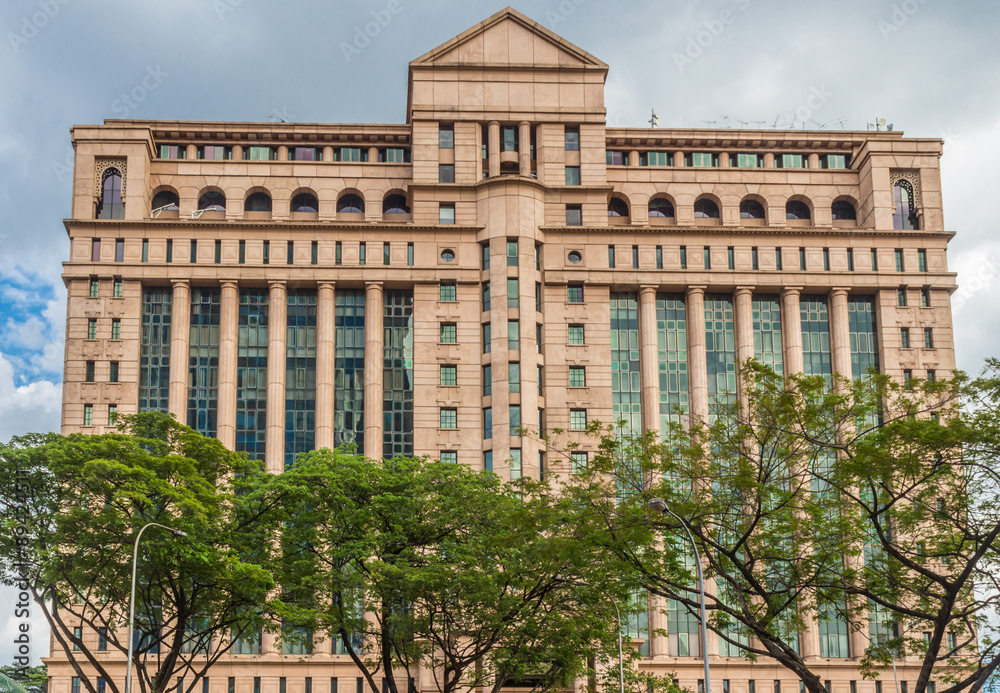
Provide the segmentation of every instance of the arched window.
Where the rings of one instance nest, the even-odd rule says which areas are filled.
[[[609,201],[607,211],[608,209],[608,217],[628,217],[630,216],[628,204],[623,199],[616,197],[612,197]]]
[[[856,210],[852,203],[846,200],[834,201],[831,208],[832,216],[833,221],[842,220],[856,220],[857,218]]]
[[[301,213],[314,213],[318,212],[318,201],[315,195],[308,193],[299,193],[294,196],[291,203],[291,211]]]
[[[717,219],[721,218],[719,207],[715,202],[709,199],[700,199],[695,202],[694,209],[694,214],[695,218],[700,218]]]
[[[664,198],[657,198],[649,201],[648,214],[649,217],[656,217],[660,218],[675,217],[674,207],[670,201]]]
[[[337,213],[364,213],[364,200],[358,195],[349,193],[343,195],[338,199],[337,208]]]
[[[170,190],[163,190],[154,195],[151,206],[151,210],[154,214],[159,211],[175,211],[179,210],[179,199],[178,194]]]
[[[226,207],[226,199],[224,194],[214,191],[210,191],[205,193],[200,197],[198,205],[198,210],[211,211],[225,211]]]
[[[786,207],[786,219],[791,220],[807,220],[811,219],[811,212],[809,206],[804,202],[797,200],[792,200],[787,202]]]
[[[765,211],[764,207],[758,200],[748,199],[742,201],[740,205],[740,215],[741,219],[756,220],[765,220]]]
[[[386,196],[383,201],[383,214],[410,214],[410,209],[407,204],[406,198],[403,194],[393,193]]]
[[[96,215],[96,219],[124,219],[124,204],[121,197],[122,179],[121,173],[116,168],[107,168],[102,175],[101,194]]]
[[[894,230],[919,230],[919,220],[916,213],[914,192],[911,182],[904,180],[898,180],[893,187],[894,205],[893,226]]]
[[[247,197],[244,207],[244,212],[271,212],[271,198],[267,193],[261,192],[255,192]]]

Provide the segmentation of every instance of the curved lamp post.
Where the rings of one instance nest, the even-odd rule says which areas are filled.
[[[695,561],[699,588],[701,621],[701,647],[704,666],[704,693],[711,693],[709,664],[707,652],[707,628],[706,605],[703,576],[699,553],[694,539],[686,522],[670,510],[665,500],[658,498],[653,498],[647,503],[651,509],[661,513],[670,515],[679,522],[686,532],[694,552]]]
[[[145,525],[139,530],[134,543],[132,568],[128,630],[127,655],[127,671],[125,689],[125,693],[131,693],[133,646],[134,609],[136,576],[137,555],[139,542],[144,531],[151,526],[159,527],[167,530],[179,537],[187,537],[186,533],[182,531],[171,528],[161,524],[152,522]]]

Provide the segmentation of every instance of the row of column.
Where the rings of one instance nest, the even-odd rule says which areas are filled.
[[[501,124],[497,121],[490,121],[487,126],[488,176],[493,177],[500,175],[501,167]],[[522,120],[518,125],[518,161],[519,175],[526,177],[531,176],[531,123]]]
[[[709,410],[705,308],[706,286],[689,286],[686,293],[687,349],[691,415],[694,420],[707,421]],[[658,287],[646,286],[639,289],[640,361],[643,427],[647,431],[659,432],[659,373],[656,304]],[[802,287],[785,287],[781,293],[782,325],[782,341],[785,373],[789,375],[804,372],[800,303]],[[849,376],[852,372],[848,307],[848,289],[835,287],[829,294],[829,308],[833,372]],[[737,364],[755,356],[752,302],[754,287],[739,287],[733,292],[734,324]],[[661,598],[653,597],[649,617],[650,655],[663,657],[668,654],[667,637],[661,634],[667,631],[666,602]],[[820,657],[818,623],[810,618],[802,643],[802,657]],[[863,630],[852,629],[850,635],[851,654],[856,657],[867,645]],[[710,638],[707,647],[707,655],[718,655],[718,638]],[[746,394],[739,379],[739,396],[745,400]],[[710,591],[715,587],[709,583],[705,588]]]
[[[286,375],[287,285],[283,282],[270,282],[268,302],[268,367],[265,464],[269,471],[279,472],[284,470]],[[236,440],[239,285],[232,280],[221,283],[218,383],[217,438],[229,449],[235,449]],[[365,355],[365,421],[364,447],[367,454],[376,457],[381,456],[382,440],[383,376],[383,289],[381,283],[371,283],[366,286]],[[316,448],[334,448],[334,381],[335,289],[333,283],[320,283],[317,289],[316,402]],[[182,423],[187,421],[191,296],[189,281],[177,280],[172,285],[169,409]]]

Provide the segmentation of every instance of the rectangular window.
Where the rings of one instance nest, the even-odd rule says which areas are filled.
[[[921,291],[921,307],[930,307],[931,303],[930,292],[930,288],[922,288]]]
[[[519,350],[519,343],[520,339],[519,330],[519,321],[508,321],[508,350],[513,351]]]
[[[231,146],[209,145],[198,146],[197,153],[197,159],[214,160],[230,160],[232,156]]]
[[[606,166],[627,166],[629,162],[629,157],[627,152],[616,150],[606,150]],[[644,154],[640,159],[640,165],[647,165],[643,163],[645,156]]]
[[[608,267],[613,269],[616,265],[615,250],[615,246],[611,245],[608,248]]]
[[[517,126],[509,125],[501,126],[501,152],[515,152],[519,151],[519,131]]]
[[[186,159],[186,145],[178,145],[160,145],[158,159]]]
[[[730,160],[730,166],[738,168],[763,168],[763,154],[755,154],[741,153],[736,155],[731,155]]]
[[[509,408],[509,433],[511,437],[519,437],[522,428],[521,409],[520,405],[511,405]]]
[[[294,265],[294,242],[289,240],[286,244],[286,265]]]
[[[669,166],[668,159],[669,161],[668,153],[660,151],[651,151],[640,154],[639,166],[662,167]],[[628,165],[628,157],[626,153],[625,158],[625,165]]]
[[[439,167],[439,183],[455,183],[455,168],[454,164],[441,164]]]
[[[270,257],[270,240],[263,240],[263,253],[262,260],[264,265],[268,265]]]
[[[578,204],[566,204],[566,226],[582,226],[582,206]]]
[[[489,243],[485,243],[481,245],[481,269],[486,270],[490,269],[490,250]]]
[[[755,680],[749,680],[748,683],[748,693],[756,693],[756,691]]]
[[[663,269],[663,251],[662,246],[656,246],[656,269]]]
[[[702,167],[718,167],[719,163],[719,158],[717,154],[702,152],[694,152],[685,157],[689,160],[685,162],[685,166]]]
[[[118,238],[120,239],[116,239],[115,254],[115,262],[120,263],[124,261],[124,252],[125,244],[124,239]]]
[[[581,175],[579,166],[565,166],[565,184],[577,186],[581,184]]]
[[[579,127],[575,126],[566,126],[565,130],[564,143],[565,151],[580,151],[580,134]]]
[[[543,325],[540,323],[536,323],[536,351],[538,354],[542,354],[543,334]]]
[[[367,162],[367,150],[359,147],[341,147],[335,150],[335,161],[344,162]]]
[[[310,265],[318,265],[318,241],[311,241],[311,250]]]
[[[584,288],[583,284],[569,284],[567,287],[567,303],[584,303]]]
[[[287,677],[279,677],[279,693],[287,693]]]
[[[83,423],[84,426],[89,426],[93,425],[93,404],[84,404]]]
[[[541,246],[536,244],[534,247],[534,266],[536,271],[541,271]]]
[[[535,306],[536,312],[542,312],[542,288],[540,283],[535,283]]]
[[[316,147],[289,147],[289,160],[296,161],[318,161],[321,159],[320,150]]]
[[[254,677],[253,682],[253,693],[261,693],[261,682],[260,677]]]
[[[440,411],[439,427],[442,429],[457,429],[457,410],[454,408],[442,408]]]
[[[876,249],[871,249],[871,271],[878,271],[878,266],[877,253]]]
[[[81,682],[79,677],[71,677],[71,693],[80,693],[81,687]]]
[[[457,366],[453,365],[441,365],[439,375],[439,385],[443,387],[452,387],[457,386]]]
[[[759,270],[759,261],[758,248],[753,247],[751,251],[752,259],[752,270]]]
[[[87,338],[92,340],[97,338],[97,320],[94,318],[90,318],[88,321]]]
[[[520,384],[521,380],[520,373],[520,363],[516,362],[513,362],[508,364],[508,388],[510,393],[520,393]]]
[[[111,326],[111,340],[121,340],[121,319],[112,319]]]
[[[681,269],[687,270],[687,250],[686,246],[680,246],[680,259]]]
[[[820,156],[820,160],[821,168],[826,169],[844,169],[848,168],[850,159],[847,155],[839,154],[827,154]]]
[[[440,455],[440,461],[443,463],[457,464],[457,451],[443,451]]]
[[[776,168],[797,169],[807,168],[807,159],[802,154],[782,154],[775,157],[775,164]]]
[[[410,241],[407,245],[407,266],[414,266],[414,243]]]
[[[383,242],[382,254],[383,256],[383,265],[387,267],[390,263],[390,242]]]
[[[457,344],[457,327],[456,323],[440,323],[440,343],[445,344]]]
[[[905,327],[900,329],[901,348],[910,348],[910,329]]]
[[[116,425],[117,421],[118,411],[118,404],[108,404],[108,425]]]
[[[586,367],[572,366],[569,369],[569,387],[574,388],[579,388],[586,387]]]
[[[95,361],[87,361],[85,369],[85,382],[91,383],[94,382],[95,376]]]
[[[457,301],[457,285],[454,283],[441,283],[439,287],[439,301],[444,302],[453,302]]]
[[[928,271],[927,264],[927,251],[924,249],[919,249],[917,252],[918,268],[918,272],[925,273]]]
[[[482,311],[487,312],[491,310],[491,289],[490,282],[483,282],[482,287]]]
[[[570,430],[578,431],[586,429],[587,423],[587,415],[585,409],[572,409],[570,412]]]
[[[897,306],[901,307],[905,307],[907,304],[907,289],[904,287],[900,287],[897,291]]]
[[[571,453],[571,473],[578,473],[582,472],[587,468],[588,462],[588,453],[586,452],[575,451]]]
[[[101,239],[92,239],[92,251],[91,256],[92,262],[99,262],[101,258]]]
[[[855,270],[854,263],[854,258],[853,249],[848,248],[847,251],[847,257],[848,271],[852,272]]]
[[[109,364],[109,382],[114,383],[119,382],[119,361],[111,361]]]
[[[483,353],[491,353],[491,323],[486,323],[482,325]]]
[[[902,249],[895,249],[894,253],[895,261],[895,267],[897,272],[904,272],[904,260],[903,253]]]
[[[440,203],[439,208],[439,224],[444,225],[453,225],[456,223],[455,208],[455,203]]]
[[[581,324],[576,325],[569,325],[568,330],[568,345],[585,345],[585,327]]]
[[[924,328],[924,349],[934,349],[933,336],[933,328]]]
[[[488,397],[492,395],[492,367],[489,365],[482,367],[482,383],[483,397]]]
[[[510,480],[514,481],[522,477],[523,472],[522,459],[522,450],[519,448],[512,448],[510,451]]]
[[[112,294],[114,298],[122,298],[123,294],[123,281],[121,277],[114,277],[113,282],[113,294]]]
[[[491,450],[484,452],[484,470],[491,473],[493,472],[493,454]]]
[[[95,298],[99,297],[99,280],[95,277],[91,277],[89,284],[89,298]]]
[[[727,247],[727,257],[728,267],[730,270],[734,270],[735,266],[734,247]]]
[[[806,253],[805,248],[799,248],[799,264],[801,272],[806,270]]]
[[[141,261],[144,263],[148,262],[148,239],[143,239],[142,244],[142,254]]]
[[[829,249],[824,247],[823,251],[824,271],[830,271],[830,262]]]
[[[782,248],[775,248],[775,252],[776,268],[778,271],[782,271],[783,267],[782,254]]]
[[[515,278],[509,278],[507,281],[507,308],[519,308],[519,281]]]
[[[632,246],[632,265],[633,269],[638,269],[639,263],[639,257],[638,246]]]
[[[514,267],[518,266],[518,244],[517,240],[508,240],[506,243],[506,266],[510,267]]]
[[[439,124],[439,149],[454,149],[454,124]]]
[[[107,638],[107,627],[99,627],[98,630],[98,651],[107,651],[107,647],[108,643]]]
[[[342,263],[343,252],[341,240],[335,243],[335,265],[341,265]]]
[[[82,640],[82,627],[73,627],[73,651],[81,651],[81,646],[79,641]]]
[[[409,150],[402,148],[384,148],[380,150],[380,161],[387,163],[405,163],[409,161]]]
[[[245,264],[246,252],[246,243],[242,239],[239,243],[239,253],[238,260],[239,264]]]
[[[221,240],[216,240],[214,244],[214,260],[215,264],[220,264],[222,257],[222,244]]]
[[[276,157],[276,150],[269,146],[248,146],[243,149],[243,159],[253,161],[263,161],[274,160]]]
[[[731,693],[730,684],[730,680],[724,678],[723,683],[723,693]]]
[[[491,439],[493,426],[492,419],[492,408],[484,408],[483,412],[484,432],[484,439]]]
[[[366,254],[367,256],[366,247],[366,242],[360,242],[359,247],[359,265],[364,266],[366,265]]]
[[[710,247],[706,246],[703,249],[703,259],[704,269],[709,270],[711,269],[711,256]]]

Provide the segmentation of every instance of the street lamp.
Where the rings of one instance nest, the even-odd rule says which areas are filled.
[[[128,630],[127,653],[127,672],[125,688],[125,693],[131,693],[132,664],[133,652],[133,640],[134,610],[136,575],[137,555],[139,542],[144,531],[149,527],[154,526],[163,528],[171,532],[176,536],[181,537],[187,537],[185,532],[171,528],[161,524],[151,522],[143,526],[139,531],[135,540],[133,554]]]
[[[698,581],[700,597],[701,629],[701,645],[704,668],[704,693],[711,693],[709,664],[707,650],[707,629],[706,602],[702,569],[697,546],[686,522],[670,510],[665,500],[661,498],[652,498],[647,505],[654,511],[670,515],[679,522],[687,534],[693,549]]]

